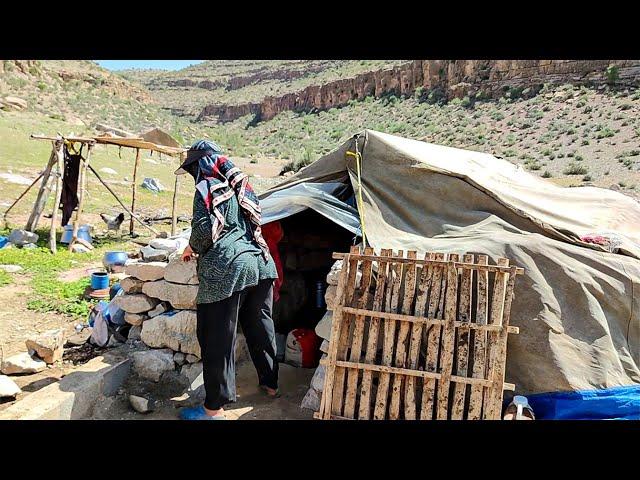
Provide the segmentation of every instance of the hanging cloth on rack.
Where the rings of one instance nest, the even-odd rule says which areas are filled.
[[[63,210],[61,226],[67,225],[77,207],[79,202],[77,194],[80,162],[82,155],[82,151],[83,145],[81,145],[80,150],[77,154],[71,143],[65,143],[64,150],[64,172],[61,199],[59,207]]]

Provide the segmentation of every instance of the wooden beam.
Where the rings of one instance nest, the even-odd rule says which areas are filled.
[[[57,160],[57,165],[56,169],[57,175],[56,181],[55,198],[52,215],[49,239],[49,245],[51,252],[55,254],[57,251],[56,238],[59,207],[62,192],[64,169],[64,141],[55,141],[55,145]]]
[[[483,265],[456,261],[453,265],[457,268],[466,269],[472,269],[478,271],[498,272],[507,273],[511,272],[511,268],[498,265]],[[390,261],[398,263],[434,264],[440,264],[444,266],[448,265],[451,262],[444,260],[432,260],[420,259],[412,260],[401,257],[391,257]],[[356,254],[351,257],[358,260],[372,260],[374,261],[380,257],[374,255]],[[334,252],[332,256],[333,259],[338,260],[344,259],[347,254],[342,252]],[[524,269],[521,267],[516,267],[516,274],[520,275],[524,274]]]
[[[88,169],[92,171],[92,172],[105,187],[114,197],[127,213],[131,215],[131,217],[135,219],[144,227],[152,231],[155,235],[159,235],[159,232],[150,226],[144,223],[142,219],[129,210],[119,198],[117,195],[100,176],[92,166],[88,164]]]
[[[172,215],[171,234],[172,236],[176,234],[177,224],[177,200],[179,184],[179,175],[175,175],[174,190],[173,194],[172,207]],[[180,164],[182,164],[183,159],[183,155],[181,153],[180,157]]]
[[[72,142],[87,143],[91,144],[95,143],[95,139],[87,137],[80,137],[68,136],[70,137],[57,136],[53,137],[53,136],[40,135],[36,134],[31,134],[30,137],[31,139],[52,141],[67,140]]]
[[[23,192],[8,208],[3,214],[3,220],[6,228],[7,223],[6,219],[9,212],[30,190],[42,177],[44,175],[44,171],[38,175],[38,176]]]
[[[49,194],[49,190],[48,186],[52,169],[57,161],[56,150],[54,145],[51,151],[50,157],[43,173],[42,178],[42,182],[31,213],[25,226],[25,230],[32,231],[36,228],[45,205]]]
[[[132,194],[131,213],[134,214],[135,212],[136,197],[137,189],[137,177],[138,169],[140,161],[140,149],[136,147],[136,155],[133,175]],[[132,215],[130,222],[130,226],[129,230],[131,235],[135,234],[134,233],[134,220]]]

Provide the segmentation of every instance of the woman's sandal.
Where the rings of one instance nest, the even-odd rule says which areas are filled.
[[[268,391],[269,387],[268,387],[264,385],[259,385],[260,389],[270,398],[274,399],[282,397],[281,396],[280,391],[276,389],[275,393],[273,394]]]
[[[530,405],[526,397],[518,395],[516,395],[506,409],[503,419],[506,420],[535,420],[535,416],[533,410]]]

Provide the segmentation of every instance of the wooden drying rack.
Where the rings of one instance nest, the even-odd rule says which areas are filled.
[[[487,255],[464,254],[461,262],[458,254],[428,253],[420,260],[415,251],[394,253],[384,248],[378,257],[370,247],[361,252],[358,247],[352,247],[350,253],[334,253],[333,258],[344,261],[337,288],[328,358],[320,362],[327,367],[320,408],[314,417],[324,419],[500,419],[503,389],[513,390],[516,386],[504,382],[508,333],[517,334],[519,328],[508,325],[516,275],[525,273],[522,268],[510,266],[507,258],[498,259],[497,265],[489,265]],[[356,284],[358,270],[362,273],[360,284]],[[381,357],[378,351],[379,342],[382,346]]]

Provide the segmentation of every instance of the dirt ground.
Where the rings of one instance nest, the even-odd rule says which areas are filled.
[[[71,317],[53,312],[43,313],[27,309],[27,302],[33,291],[29,284],[30,278],[26,275],[14,275],[14,283],[0,288],[0,343],[5,357],[25,351],[25,341],[29,336],[53,329],[64,328],[66,337],[73,334],[75,322]]]
[[[309,385],[315,369],[296,368],[286,364],[280,364],[280,398],[274,399],[268,398],[257,386],[257,378],[254,367],[249,360],[238,365],[236,378],[237,402],[226,408],[226,417],[230,420],[308,420],[313,418],[313,412],[299,407]],[[98,402],[91,419],[102,420],[178,420],[179,408],[192,405],[197,402],[182,394],[184,385],[180,383],[176,376],[165,376],[157,384],[140,380],[133,373],[115,397],[102,397]],[[128,397],[129,393],[156,400],[155,411],[145,414],[141,414],[133,410],[129,404]]]

